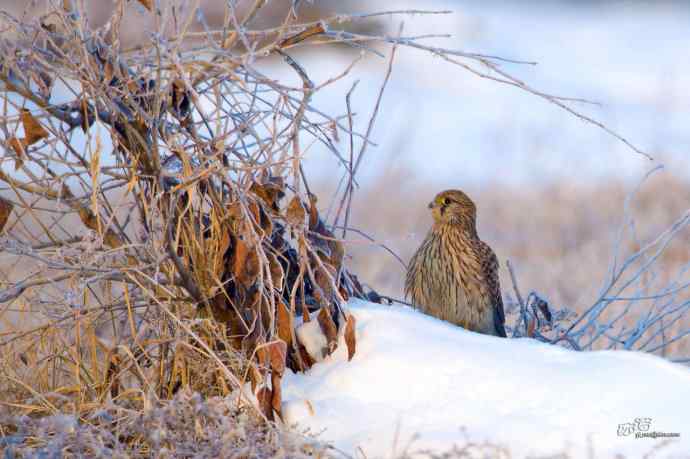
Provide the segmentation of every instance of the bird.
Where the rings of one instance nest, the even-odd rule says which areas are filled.
[[[476,206],[467,194],[459,190],[447,190],[437,194],[429,206],[434,222],[425,239],[413,256],[408,266],[405,282],[405,297],[410,299],[414,307],[427,314],[479,333],[506,338],[505,317],[498,273],[498,259],[490,246],[478,237],[476,225]]]

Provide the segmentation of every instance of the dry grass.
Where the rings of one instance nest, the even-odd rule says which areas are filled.
[[[305,436],[273,428],[252,413],[240,408],[238,397],[206,397],[185,390],[178,392],[171,400],[148,399],[143,410],[113,402],[105,403],[87,419],[80,419],[69,412],[42,417],[10,417],[0,415],[1,436],[0,447],[8,457],[36,457],[157,458],[187,457],[208,458],[231,457],[282,458],[289,457],[300,458],[324,456],[328,451],[327,447]]]

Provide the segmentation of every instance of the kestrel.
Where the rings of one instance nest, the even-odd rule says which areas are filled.
[[[439,193],[429,205],[434,219],[433,225],[426,238],[409,263],[405,285],[405,296],[411,299],[413,305],[425,313],[461,326],[469,330],[495,336],[506,337],[504,312],[498,273],[498,260],[491,247],[479,238],[476,228],[476,206],[464,192],[457,190],[448,190]]]

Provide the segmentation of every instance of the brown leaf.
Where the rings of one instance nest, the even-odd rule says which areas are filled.
[[[329,260],[331,264],[335,267],[336,271],[340,269],[345,253],[344,247],[342,241],[338,240],[330,240],[328,242],[331,249],[331,256]]]
[[[269,267],[273,288],[281,292],[283,288],[284,272],[282,267],[277,257],[274,253],[270,251],[265,252],[269,263]]]
[[[111,82],[115,73],[113,65],[110,61],[107,61],[104,65],[104,80],[108,85]]]
[[[259,226],[262,232],[262,236],[270,236],[273,232],[273,221],[270,215],[263,208],[259,206]]]
[[[294,227],[299,227],[304,225],[306,214],[306,212],[299,197],[300,196],[294,196],[290,202],[287,208],[286,213],[286,222]]]
[[[82,99],[80,103],[81,119],[81,128],[85,133],[89,130],[91,121],[89,109],[89,105],[86,99]]]
[[[22,109],[21,118],[22,123],[24,127],[26,140],[26,145],[31,145],[40,140],[49,136],[48,132],[44,129],[40,123],[36,120],[28,109]]]
[[[304,372],[305,371],[309,369],[313,366],[315,362],[311,356],[310,356],[305,347],[305,346],[300,343],[298,343],[298,351],[302,362],[306,368],[303,368]]]
[[[112,248],[118,248],[123,245],[123,241],[112,229],[108,229],[105,234],[103,238],[104,244]]]
[[[277,311],[277,329],[278,337],[289,346],[292,344],[292,332],[294,325],[294,320],[292,315],[286,305],[282,301],[277,303],[276,307]]]
[[[337,275],[337,271],[331,266],[328,263],[324,262],[322,267],[316,267],[314,275],[314,281],[320,289],[315,289],[314,295],[321,304],[329,304],[333,298],[334,293],[333,288],[332,280]],[[317,298],[322,295],[324,297]]]
[[[536,326],[536,319],[532,317],[531,316],[528,322],[527,335],[529,337],[534,337]]]
[[[310,231],[323,237],[315,236],[310,237],[312,244],[320,254],[321,258],[328,261],[337,271],[340,269],[345,252],[344,247],[341,241],[336,239],[333,233],[327,229],[320,217],[316,206],[317,200],[316,195],[310,195],[309,227]]]
[[[273,396],[271,388],[267,387],[263,387],[259,389],[257,395],[257,399],[259,403],[259,406],[265,417],[269,420],[273,420],[273,407],[272,402]]]
[[[233,273],[238,282],[247,287],[254,283],[259,274],[259,260],[255,249],[250,247],[243,239],[236,239],[233,261]]]
[[[222,277],[224,268],[223,264],[225,255],[230,245],[230,234],[225,227],[221,227],[221,238],[218,244],[218,251],[216,255],[215,262],[214,273],[219,279]]]
[[[261,199],[270,208],[277,211],[280,198],[282,198],[284,194],[282,180],[280,176],[266,183],[261,184],[257,182],[253,183],[250,190]]]
[[[235,202],[228,204],[226,210],[227,214],[226,214],[231,223],[231,227],[234,232],[238,232],[240,227],[240,223],[244,218],[241,204],[238,202]]]
[[[79,216],[84,225],[90,229],[98,232],[98,219],[90,209],[84,206],[81,206],[78,211]]]
[[[271,403],[273,409],[282,420],[282,412],[281,405],[282,407],[281,384],[281,376],[274,372],[271,375],[272,397]]]
[[[37,120],[36,120],[28,109],[23,108],[21,112],[20,117],[25,133],[25,137],[21,138],[13,137],[8,139],[8,143],[15,152],[17,156],[15,163],[15,170],[19,169],[23,165],[26,155],[26,148],[36,142],[44,138],[48,137],[48,133]]]
[[[2,233],[11,213],[13,209],[13,204],[0,197],[0,235]]]
[[[313,231],[317,227],[319,220],[319,214],[316,206],[318,199],[316,195],[310,193],[309,198],[310,205],[309,216],[309,229]]]
[[[267,347],[266,346],[256,347],[256,357],[258,362],[261,366],[263,368],[267,368],[269,364],[269,351]]]
[[[40,94],[47,99],[51,98],[50,97],[50,90],[52,86],[53,82],[50,77],[50,76],[42,72],[31,72],[30,76],[32,80],[38,87]]]
[[[256,365],[251,365],[250,364],[248,373],[251,385],[253,391],[255,391],[258,386],[263,382],[263,378],[258,370],[255,366]]]
[[[153,0],[138,0],[144,7],[150,11],[153,11]]]
[[[310,317],[307,305],[303,304],[302,303],[301,311],[302,309],[302,314],[303,322],[306,323],[310,322],[311,321],[311,317]]]
[[[22,138],[21,139],[13,137],[8,140],[8,143],[15,152],[17,156],[15,160],[15,171],[21,168],[24,162],[25,154],[25,149],[27,145],[26,139]]]
[[[102,386],[104,390],[110,385],[111,398],[117,398],[120,392],[120,381],[118,376],[120,372],[120,364],[121,364],[119,356],[113,352],[109,359],[107,357],[108,365],[104,376],[104,380]],[[111,350],[109,354],[112,352]]]
[[[349,300],[350,296],[350,295],[345,286],[346,285],[341,285],[339,289],[340,294],[343,299],[347,302]]]
[[[173,81],[171,91],[171,100],[174,113],[179,117],[186,119],[190,112],[191,102],[184,81],[177,79]]]
[[[347,317],[344,336],[348,351],[348,362],[352,359],[356,351],[356,336],[355,332],[356,326],[356,320],[354,316],[348,313]]]
[[[285,342],[281,340],[277,340],[268,344],[268,354],[272,371],[278,373],[281,377],[283,374],[285,369],[287,354],[287,346]]]
[[[16,137],[11,137],[8,141],[8,143],[13,150],[14,150],[18,157],[23,157],[25,153],[26,139],[20,139]]]
[[[319,312],[317,318],[319,324],[322,331],[326,337],[328,346],[328,355],[332,354],[337,346],[337,328],[332,318],[330,313],[326,307],[322,307]]]
[[[244,318],[246,326],[244,328],[245,335],[242,340],[242,348],[247,355],[251,354],[256,350],[262,366],[267,367],[268,365],[267,351],[265,351],[265,346],[261,346],[265,341],[265,334],[263,324],[257,307],[260,303],[261,295],[259,289],[253,288],[249,295],[243,299]]]

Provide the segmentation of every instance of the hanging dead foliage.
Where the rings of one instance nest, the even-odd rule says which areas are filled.
[[[85,416],[106,399],[143,408],[143,393],[171,399],[184,388],[210,395],[225,395],[252,387],[245,401],[258,400],[258,408],[266,420],[281,416],[281,381],[286,369],[302,372],[336,350],[343,335],[351,359],[355,350],[354,318],[345,310],[347,298],[364,295],[354,275],[344,266],[345,248],[322,216],[301,165],[303,146],[315,139],[335,150],[334,138],[346,127],[339,119],[310,110],[310,97],[319,90],[302,67],[284,52],[328,31],[325,24],[297,25],[291,12],[284,30],[254,37],[233,32],[223,37],[211,33],[208,49],[234,49],[226,55],[187,53],[184,32],[170,37],[167,32],[196,18],[177,21],[168,4],[138,1],[148,11],[162,13],[161,34],[169,37],[126,53],[120,46],[120,27],[128,10],[126,1],[119,1],[103,28],[86,27],[86,14],[76,2],[63,2],[35,23],[2,22],[15,31],[16,41],[0,39],[0,79],[8,92],[21,99],[8,129],[5,144],[17,163],[17,174],[0,171],[0,179],[18,198],[0,200],[0,231],[9,242],[4,254],[18,263],[36,263],[31,279],[8,279],[0,294],[2,302],[18,300],[47,308],[48,325],[0,337],[3,358],[0,370],[14,372],[7,378],[0,375],[0,389],[12,394],[13,407],[25,413],[51,412],[59,405]],[[277,54],[301,78],[302,87],[292,88],[260,76],[249,64],[259,43],[265,55]],[[297,338],[297,329],[305,322],[325,345],[313,355]],[[55,105],[55,80],[68,85],[72,100]],[[31,367],[43,376],[34,383],[18,373]],[[15,206],[21,206],[20,225],[7,225]],[[25,411],[27,400],[42,400]],[[84,137],[78,149],[73,143],[75,136]],[[32,52],[20,51],[29,42]]]

